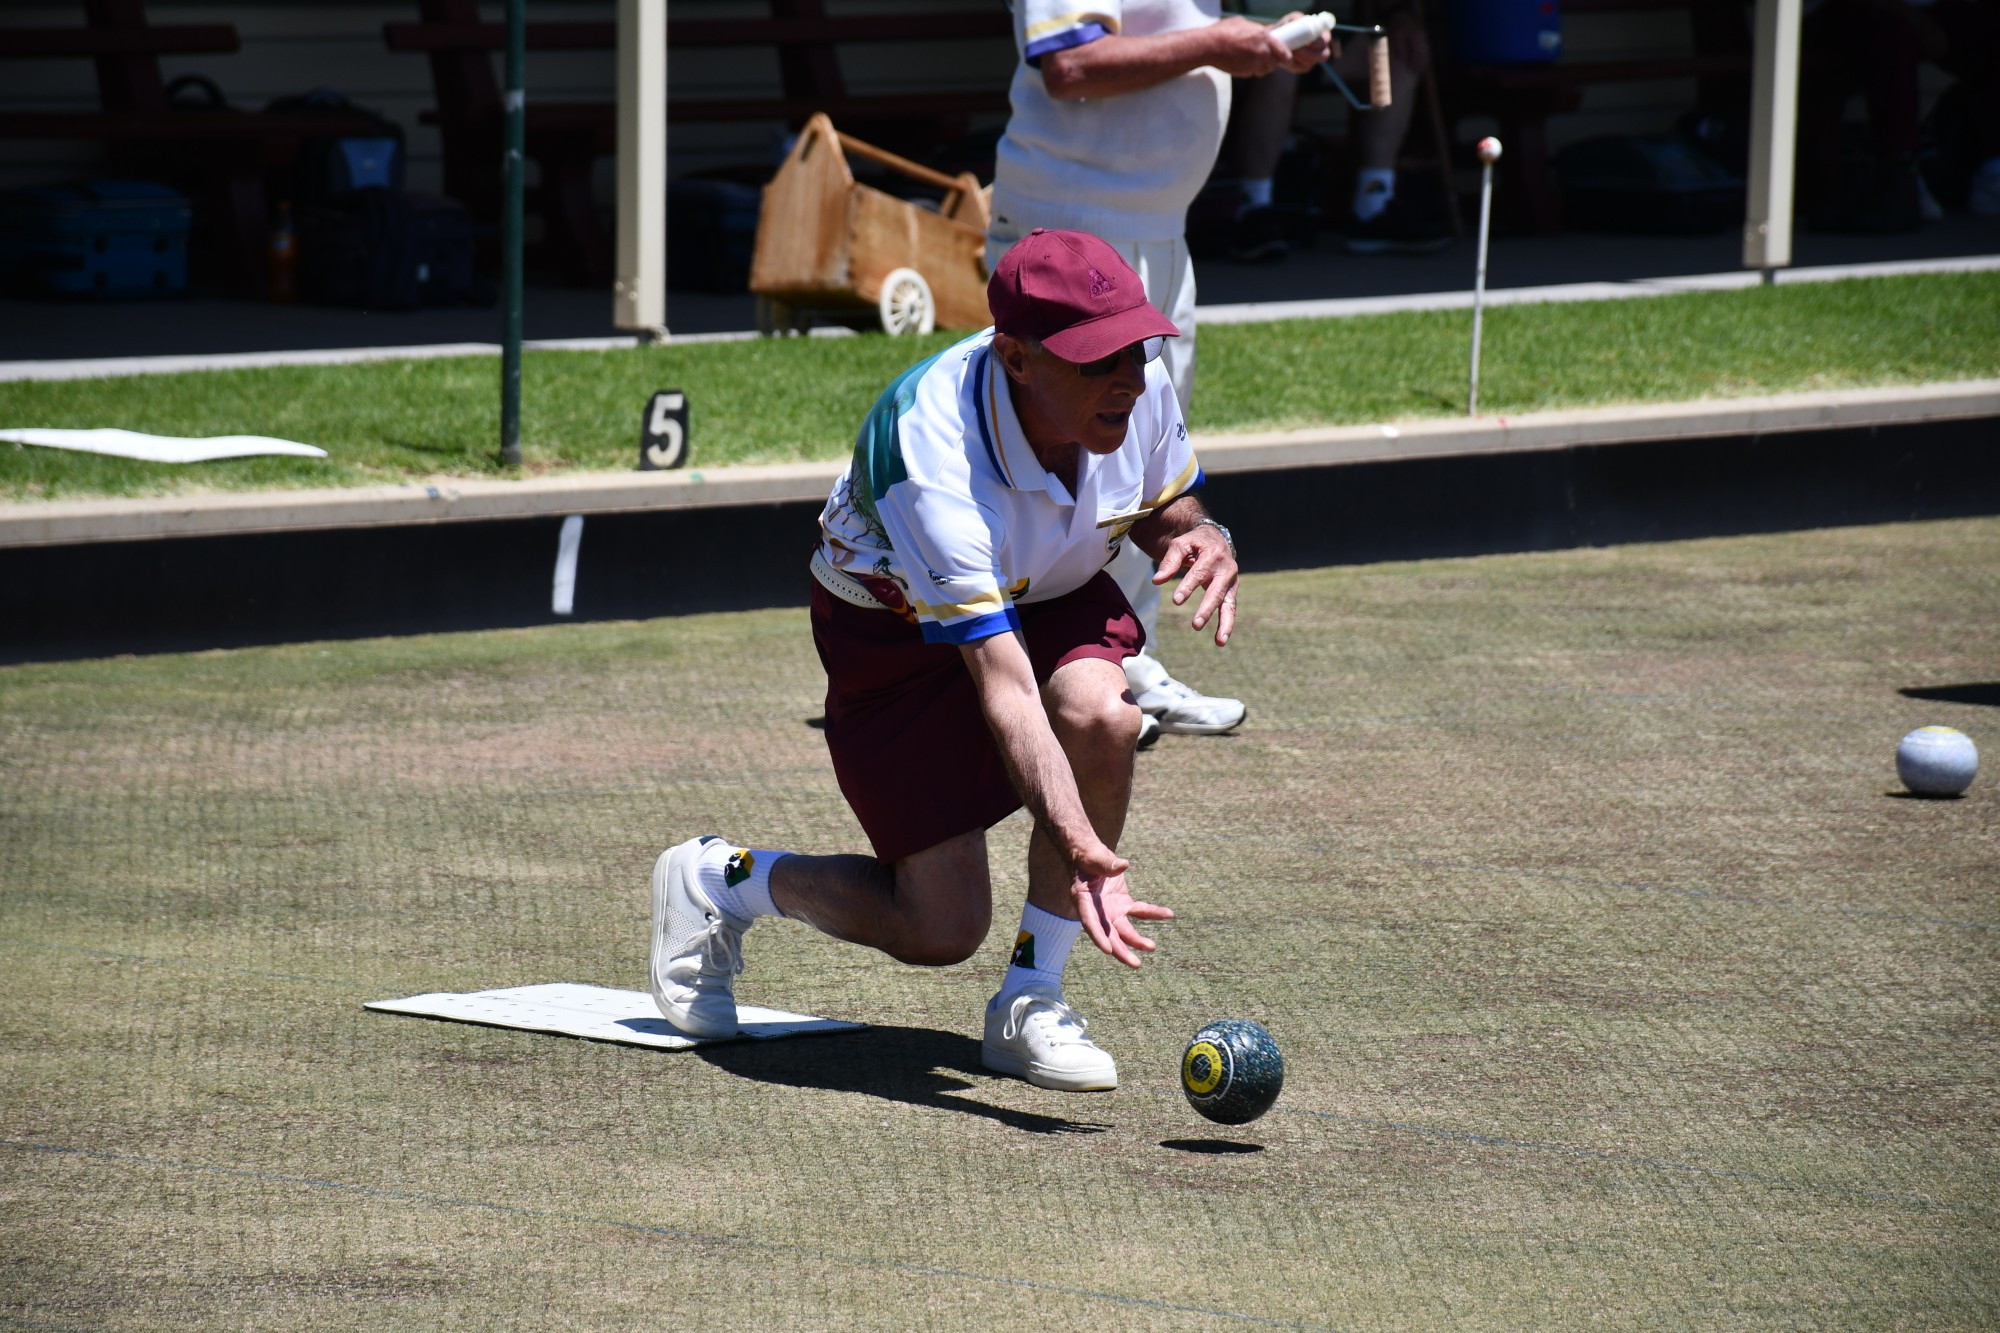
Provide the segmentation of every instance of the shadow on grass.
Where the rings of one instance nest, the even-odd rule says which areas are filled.
[[[1161,1141],[1160,1146],[1170,1150],[1203,1155],[1230,1155],[1259,1153],[1265,1150],[1263,1145],[1223,1139],[1169,1139]]]
[[[961,1094],[976,1086],[961,1074],[990,1079],[980,1064],[979,1042],[965,1036],[929,1029],[878,1026],[835,1037],[805,1042],[739,1042],[697,1047],[694,1053],[712,1065],[734,1075],[776,1085],[865,1094],[914,1106],[979,1116],[1014,1129],[1037,1134],[1094,1134],[1104,1132],[1106,1125],[998,1107]]]
[[[1951,802],[1965,799],[1964,793],[1925,793],[1906,790],[1893,790],[1884,793],[1888,797],[1893,799],[1926,802]]]
[[[1897,692],[1907,698],[1985,706],[2000,707],[2000,682],[1980,682],[1928,687],[1907,687]]]

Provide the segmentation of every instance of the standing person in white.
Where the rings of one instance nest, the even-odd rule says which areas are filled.
[[[1163,358],[1184,416],[1190,403],[1194,365],[1195,278],[1184,237],[1186,211],[1213,167],[1229,117],[1231,77],[1261,77],[1279,70],[1304,73],[1332,52],[1325,36],[1292,51],[1256,21],[1221,15],[1219,0],[1106,0],[1084,9],[1067,0],[1013,0],[1017,46],[1022,58],[1010,89],[1011,117],[998,151],[987,245],[988,269],[1020,238],[1036,227],[1090,232],[1110,243],[1141,278],[1149,301],[1181,329]],[[1128,684],[1152,731],[1215,735],[1240,725],[1246,709],[1239,700],[1206,696],[1173,678],[1150,652],[1142,651],[1124,662]],[[1129,542],[1109,567],[1146,629],[1148,645],[1157,641],[1159,593],[1150,561]]]

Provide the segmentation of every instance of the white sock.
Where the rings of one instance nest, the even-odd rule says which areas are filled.
[[[1063,971],[1069,951],[1082,930],[1081,922],[1058,917],[1031,904],[1024,905],[1021,927],[1007,973],[1000,987],[1001,997],[1013,996],[1029,985],[1042,985],[1061,990]]]
[[[719,911],[739,922],[749,922],[764,916],[782,916],[771,898],[770,879],[772,869],[788,852],[737,847],[722,839],[705,845],[697,873],[698,883]]]
[[[1355,218],[1366,221],[1380,213],[1395,195],[1396,173],[1394,169],[1362,169],[1357,175],[1353,204]]]
[[[1243,179],[1239,181],[1239,186],[1244,196],[1244,203],[1239,214],[1258,208],[1271,206],[1273,197],[1273,178]]]

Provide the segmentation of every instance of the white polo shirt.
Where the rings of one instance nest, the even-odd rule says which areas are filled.
[[[1116,242],[1173,241],[1183,235],[1185,214],[1214,166],[1229,116],[1231,80],[1219,70],[1203,66],[1145,89],[1103,98],[1060,101],[1049,96],[1039,66],[1044,55],[1111,36],[1147,37],[1207,26],[1221,18],[1220,0],[1093,0],[1086,6],[1067,0],[1012,0],[1019,63],[1010,90],[1011,115],[997,150],[991,205],[996,230],[1021,233],[1032,227],[1083,230]]]
[[[861,426],[854,454],[821,513],[821,556],[920,627],[926,641],[964,644],[1020,627],[1014,604],[1049,600],[1076,590],[1106,566],[1136,520],[1203,482],[1170,380],[1159,362],[1150,363],[1121,448],[1108,456],[1079,451],[1076,495],[1039,463],[1021,428],[989,328],[910,368],[886,389]]]

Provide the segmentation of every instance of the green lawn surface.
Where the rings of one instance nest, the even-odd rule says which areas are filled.
[[[642,408],[653,390],[674,387],[689,394],[694,467],[841,458],[879,390],[905,367],[958,335],[902,340],[870,336],[695,344],[597,352],[533,351],[524,357],[524,467],[508,471],[497,464],[499,360],[483,358],[209,372],[103,380],[0,383],[0,427],[118,427],[170,435],[264,434],[324,446],[328,460],[260,458],[175,467],[0,444],[0,498],[17,500],[360,485],[438,477],[496,477],[634,468]],[[1978,379],[2000,375],[2000,273],[1907,276],[1593,303],[1500,307],[1487,312],[1482,351],[1481,410],[1496,415],[1625,402],[1661,402],[1886,384]],[[1456,415],[1464,410],[1470,312],[1413,312],[1364,317],[1208,327],[1202,331],[1193,428],[1210,433]]]
[[[872,1025],[863,1032],[670,1053],[366,1012],[363,1001],[566,980],[637,990],[646,974],[649,870],[660,848],[704,831],[805,853],[862,849],[822,744],[823,675],[799,609],[0,668],[0,1328],[51,1330],[937,1329],[1993,1330],[2000,1315],[2000,710],[1988,705],[2000,660],[2000,518],[1254,575],[1226,652],[1179,632],[1163,648],[1177,674],[1251,705],[1230,738],[1167,737],[1141,757],[1123,851],[1139,892],[1178,911],[1137,973],[1077,945],[1065,989],[1122,1071],[1116,1092],[1063,1095],[982,1071],[981,1010],[1006,964],[1025,882],[1020,816],[993,830],[994,929],[973,961],[923,970],[776,920],[748,932],[744,1000]],[[1278,1106],[1241,1129],[1201,1121],[1178,1093],[1179,1054],[1202,1023],[1228,1015],[1266,1023],[1289,1064]],[[1960,800],[1908,799],[1893,772],[1898,737],[1933,722],[1964,730],[1988,768]]]

